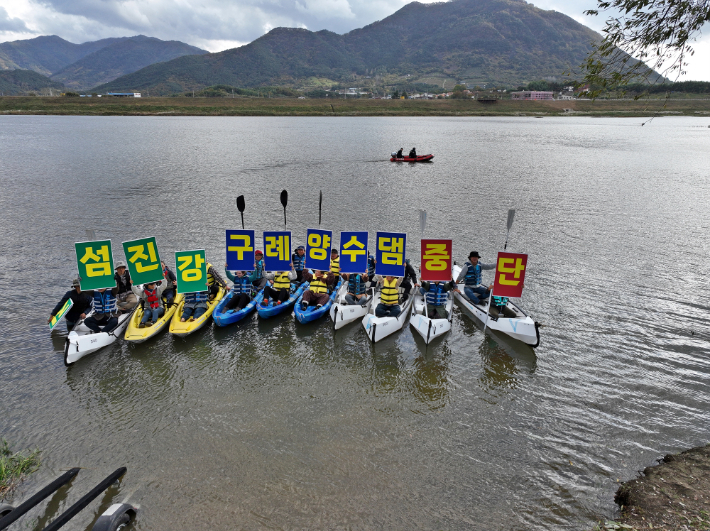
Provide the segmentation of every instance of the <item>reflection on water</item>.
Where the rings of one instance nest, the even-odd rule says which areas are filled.
[[[112,118],[0,116],[0,225],[0,288],[7,295],[40,282],[42,296],[23,306],[12,295],[0,299],[0,434],[18,445],[43,448],[43,467],[24,484],[20,496],[39,489],[71,465],[84,467],[74,483],[23,519],[26,528],[40,527],[120,465],[129,467],[121,485],[90,505],[86,520],[66,528],[80,530],[111,501],[127,501],[143,506],[135,529],[375,528],[390,529],[589,529],[597,517],[614,517],[616,478],[630,478],[660,455],[706,442],[710,425],[707,294],[706,207],[710,198],[705,160],[710,138],[692,119],[661,118],[642,128],[637,119],[467,119]],[[118,342],[68,368],[63,366],[64,329],[48,335],[43,312],[62,296],[75,273],[73,244],[90,228],[114,242],[115,259],[122,259],[119,243],[150,232],[169,263],[173,250],[204,249],[213,264],[223,261],[224,229],[239,225],[234,197],[245,194],[247,227],[260,231],[283,226],[279,191],[289,190],[288,220],[295,244],[304,243],[306,229],[318,222],[313,201],[323,189],[323,227],[334,230],[409,231],[409,257],[418,257],[418,208],[428,209],[427,237],[452,237],[457,261],[477,249],[488,263],[503,244],[507,208],[518,209],[509,248],[530,254],[523,308],[545,325],[540,348],[534,350],[488,329],[456,306],[450,332],[427,346],[410,326],[373,346],[358,321],[336,333],[328,318],[302,326],[288,313],[265,321],[255,315],[223,329],[211,324],[188,338],[175,338],[166,332],[138,346]],[[437,154],[433,165],[397,165],[384,162],[395,137]]]

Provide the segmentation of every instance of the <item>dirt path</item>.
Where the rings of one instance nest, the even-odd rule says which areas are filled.
[[[644,469],[642,477],[622,483],[615,496],[615,502],[621,506],[622,516],[618,522],[606,522],[600,529],[639,530],[645,529],[694,531],[699,530],[710,530],[710,444],[673,455],[666,455],[658,465]]]

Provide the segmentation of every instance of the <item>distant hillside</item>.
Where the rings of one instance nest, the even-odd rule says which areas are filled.
[[[112,38],[79,44],[69,42],[57,36],[42,36],[32,39],[0,43],[0,70],[15,69],[33,70],[41,74],[48,76],[92,53],[122,39]]]
[[[49,94],[48,89],[53,89],[55,94],[64,90],[63,85],[31,70],[7,70],[5,71],[0,71],[0,91],[4,96],[13,95],[21,95],[33,92],[37,94]]]
[[[76,90],[86,89],[101,84],[109,82],[123,75],[128,74],[155,63],[162,62],[186,55],[199,55],[209,53],[204,50],[178,41],[163,41],[159,39],[139,35],[139,36],[122,39],[85,56],[76,62],[60,70],[50,77],[54,80],[64,83],[69,89]]]
[[[116,90],[149,90],[156,95],[196,90],[218,84],[246,87],[265,85],[300,85],[310,78],[346,83],[367,79],[373,83],[388,76],[408,77],[408,81],[439,81],[449,78],[485,83],[516,84],[549,77],[562,77],[564,72],[576,69],[585,59],[592,42],[600,38],[598,34],[561,13],[541,10],[523,0],[457,0],[449,2],[426,4],[412,2],[385,19],[341,36],[328,31],[313,32],[301,29],[277,28],[246,46],[214,54],[184,57],[150,66],[94,89],[99,91]]]

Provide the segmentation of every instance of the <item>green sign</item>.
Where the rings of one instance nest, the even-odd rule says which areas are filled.
[[[132,281],[136,285],[159,281],[163,279],[163,274],[155,238],[151,237],[125,242],[123,242],[123,247]]]
[[[81,289],[85,291],[106,288],[112,288],[116,286],[114,275],[114,266],[110,239],[101,241],[95,241],[75,243],[77,262]]]
[[[54,328],[60,321],[65,314],[70,310],[74,303],[73,303],[72,299],[68,299],[67,301],[57,314],[51,318],[50,324],[49,322],[50,331],[54,329]]]
[[[208,290],[207,281],[207,269],[204,250],[195,250],[193,251],[187,251],[175,252],[175,256],[177,269],[177,293],[180,294],[196,292],[203,292]]]

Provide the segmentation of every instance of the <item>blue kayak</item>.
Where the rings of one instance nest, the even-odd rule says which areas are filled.
[[[316,306],[308,306],[305,311],[301,309],[302,295],[295,304],[294,314],[297,320],[301,323],[308,323],[327,315],[336,297],[341,281],[339,281],[330,295],[328,302],[320,308],[316,308]]]
[[[232,299],[233,293],[231,290],[219,303],[213,313],[213,319],[218,326],[225,326],[240,321],[256,309],[257,305],[261,303],[263,299],[264,293],[262,289],[250,302],[245,308],[237,311],[225,311],[227,302]]]
[[[294,304],[308,288],[309,284],[308,282],[304,282],[299,286],[293,283],[291,285],[291,294],[288,300],[275,306],[273,302],[269,302],[267,307],[260,302],[257,307],[257,311],[260,318],[269,318],[283,313],[286,309],[290,309]]]

